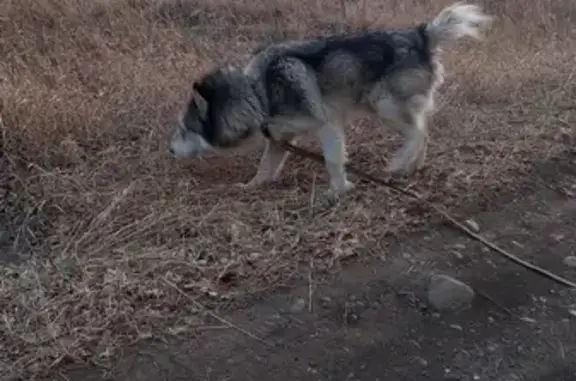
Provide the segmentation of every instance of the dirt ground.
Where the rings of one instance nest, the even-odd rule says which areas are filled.
[[[139,381],[176,380],[323,380],[386,381],[409,380],[576,381],[576,292],[504,259],[477,242],[446,226],[439,226],[433,230],[416,235],[397,237],[388,247],[385,260],[372,260],[354,264],[332,279],[316,279],[312,270],[307,280],[284,292],[265,295],[230,308],[219,317],[228,323],[215,319],[194,337],[164,342],[151,341],[126,349],[113,372],[104,376],[96,370],[73,369],[63,379],[85,381],[109,379]],[[487,210],[470,216],[479,224],[482,235],[523,258],[567,278],[576,280],[576,270],[563,263],[565,257],[576,253],[576,151],[541,164],[533,177],[516,192],[503,194]],[[454,276],[472,286],[477,294],[470,309],[440,313],[427,306],[425,292],[430,275],[439,273]]]

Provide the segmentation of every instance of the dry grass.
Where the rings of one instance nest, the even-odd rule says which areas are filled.
[[[215,303],[280,284],[297,275],[304,264],[314,261],[316,272],[338,270],[342,260],[353,256],[386,256],[384,236],[420,227],[427,216],[415,205],[368,184],[347,202],[325,210],[311,206],[316,184],[325,184],[323,168],[294,158],[286,170],[283,183],[267,190],[243,192],[228,186],[248,179],[255,170],[257,152],[210,159],[206,162],[173,162],[166,154],[166,134],[174,114],[181,105],[194,78],[206,68],[223,61],[239,61],[258,44],[277,38],[292,38],[370,26],[404,25],[419,22],[448,2],[418,0],[300,1],[273,0],[270,4],[225,0],[0,0],[0,125],[2,149],[0,159],[0,246],[5,264],[0,267],[0,301],[1,311],[0,367],[9,380],[45,375],[64,363],[81,361],[108,365],[122,345],[147,337],[190,332],[202,324],[202,314],[164,279],[190,295]],[[517,185],[537,161],[564,151],[575,114],[576,85],[576,5],[572,0],[494,1],[483,2],[499,19],[487,41],[447,52],[445,60],[449,78],[441,93],[440,110],[434,117],[428,170],[411,180],[430,198],[453,208],[472,203],[483,205],[496,192]],[[396,141],[392,134],[380,134],[370,121],[361,121],[350,132],[352,160],[378,172]]]

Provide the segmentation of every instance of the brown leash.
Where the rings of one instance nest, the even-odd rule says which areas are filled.
[[[566,286],[576,289],[576,283],[571,281],[522,259],[514,255],[478,234],[474,232],[453,217],[441,207],[424,199],[419,193],[401,187],[395,184],[391,181],[380,178],[347,164],[345,169],[359,177],[372,182],[389,188],[396,192],[417,200],[446,219],[462,232],[498,253],[507,259],[520,265],[542,276],[546,277]],[[324,164],[324,159],[322,155],[291,144],[287,142],[277,142],[269,138],[272,144],[278,144],[286,150],[302,157]]]

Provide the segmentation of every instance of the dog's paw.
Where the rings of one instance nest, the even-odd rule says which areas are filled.
[[[235,185],[239,188],[247,190],[253,190],[259,188],[261,188],[268,185],[273,181],[269,180],[254,180],[254,179],[246,183],[238,183]]]
[[[420,171],[424,167],[426,156],[426,148],[413,154],[412,156],[402,155],[395,156],[387,166],[386,171],[390,176],[395,177],[402,177],[411,176]]]
[[[407,163],[405,162],[401,162],[393,160],[387,167],[386,171],[389,176],[393,178],[397,178],[410,176],[414,174],[420,170],[424,163],[417,160],[411,161]]]
[[[257,186],[258,185],[250,182],[247,183],[238,183],[234,184],[234,187],[244,190],[246,190],[255,189]]]
[[[394,177],[398,177],[403,176],[409,174],[409,173],[411,169],[410,163],[407,163],[398,159],[394,158],[388,165],[386,168],[386,172],[391,176]]]
[[[343,196],[355,188],[355,184],[354,183],[347,180],[344,183],[337,186],[333,185],[325,192],[325,194],[328,198],[335,199],[339,198]]]

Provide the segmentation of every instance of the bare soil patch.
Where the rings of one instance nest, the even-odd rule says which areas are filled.
[[[0,1],[0,218],[0,305],[3,312],[0,364],[8,380],[53,374],[69,363],[112,368],[120,348],[143,339],[192,334],[206,328],[204,312],[183,298],[181,291],[210,308],[224,307],[245,297],[293,284],[312,263],[317,277],[337,274],[348,262],[387,257],[388,238],[434,226],[436,219],[416,204],[368,183],[340,204],[328,209],[314,205],[312,196],[324,183],[324,169],[297,158],[291,160],[279,185],[250,193],[229,187],[250,177],[255,169],[258,150],[198,161],[175,162],[167,156],[166,135],[196,76],[215,63],[242,62],[257,45],[281,38],[296,38],[367,27],[406,25],[422,21],[448,2],[366,0],[358,2],[305,1],[297,3],[279,0],[262,4],[239,1],[165,0],[72,0]],[[535,163],[573,152],[576,84],[574,77],[576,7],[571,0],[540,1],[523,4],[511,1],[482,1],[499,20],[484,43],[462,45],[444,53],[448,75],[432,125],[432,141],[427,168],[409,181],[428,198],[460,213],[489,210],[496,196],[527,183],[535,172]],[[369,170],[380,171],[397,139],[370,121],[361,121],[349,129],[351,160]],[[563,192],[575,192],[568,183]]]

